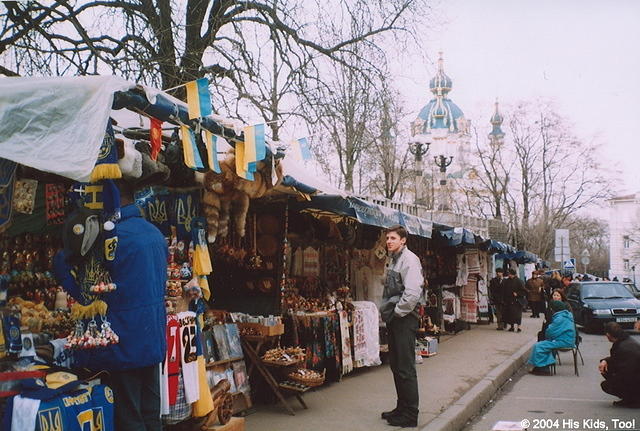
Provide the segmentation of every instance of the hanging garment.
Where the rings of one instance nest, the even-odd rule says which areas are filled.
[[[342,375],[349,373],[353,370],[353,363],[351,351],[352,346],[352,342],[349,331],[348,316],[346,311],[343,310],[338,312],[340,324],[341,345],[342,359]]]
[[[178,377],[180,373],[182,352],[181,342],[180,325],[178,318],[174,315],[168,315],[167,320],[166,332],[167,340],[167,350],[166,357],[164,362],[166,371],[164,377],[167,381],[166,385],[168,390],[168,405],[171,406],[176,403],[178,388]]]
[[[199,398],[200,394],[197,359],[197,340],[196,313],[192,311],[184,311],[176,314],[180,323],[180,340],[182,347],[181,363],[182,375],[184,382],[185,399],[190,404],[196,402]]]
[[[480,274],[480,263],[478,251],[473,249],[465,250],[465,255],[467,264],[468,274]]]
[[[379,333],[379,314],[376,305],[370,301],[354,301],[353,304],[355,308],[354,315],[354,361],[357,366],[376,366],[381,364],[380,356]],[[362,326],[356,319],[356,315],[361,317]],[[362,341],[360,341],[356,331],[362,336]],[[363,350],[357,345],[362,342],[363,344]]]
[[[320,275],[320,263],[319,252],[315,249],[309,246],[303,250],[303,276],[309,276],[316,277]]]

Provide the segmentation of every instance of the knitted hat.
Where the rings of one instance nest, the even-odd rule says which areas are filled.
[[[550,306],[553,311],[556,312],[564,310],[568,310],[569,308],[567,304],[561,301],[553,300],[555,301],[551,301]]]

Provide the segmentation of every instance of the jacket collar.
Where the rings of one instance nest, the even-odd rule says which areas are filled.
[[[143,217],[144,215],[143,210],[138,206],[132,203],[121,208],[120,211],[120,221],[122,221],[129,218],[136,217]]]
[[[399,258],[406,249],[406,245],[403,245],[397,252],[393,253],[392,252],[389,256],[392,262],[395,264]]]

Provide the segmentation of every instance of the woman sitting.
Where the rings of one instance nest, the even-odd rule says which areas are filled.
[[[551,375],[550,369],[550,365],[555,363],[555,358],[552,350],[564,348],[575,348],[576,332],[573,316],[567,304],[561,301],[555,300],[550,302],[550,308],[553,314],[550,322],[545,331],[545,340],[537,342],[533,348],[528,363],[534,366],[530,373],[538,375]]]

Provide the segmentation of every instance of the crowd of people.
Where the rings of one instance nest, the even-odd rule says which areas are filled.
[[[573,316],[570,305],[565,295],[565,289],[574,281],[600,281],[584,276],[574,278],[570,275],[561,276],[557,271],[544,278],[544,271],[535,271],[525,284],[513,269],[505,270],[499,268],[489,284],[489,300],[491,309],[497,320],[497,330],[505,330],[509,324],[509,331],[521,331],[522,312],[528,304],[532,318],[544,317],[541,329],[538,333],[538,340],[533,347],[527,362],[533,367],[530,372],[535,375],[551,375],[551,367],[556,361],[555,352],[561,349],[577,348],[581,340]],[[619,397],[613,404],[617,406],[640,408],[640,344],[630,336],[618,323],[610,322],[604,326],[605,335],[612,344],[609,357],[602,359],[597,367],[604,379],[600,386],[604,392]],[[636,323],[635,329],[640,331],[640,321]],[[609,281],[607,277],[601,280]]]

